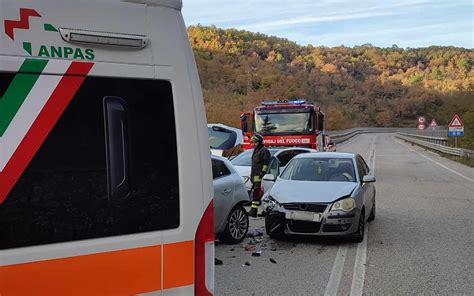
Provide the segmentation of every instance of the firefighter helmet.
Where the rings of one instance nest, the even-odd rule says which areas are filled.
[[[251,139],[251,142],[256,142],[263,143],[263,137],[259,134],[254,134]]]

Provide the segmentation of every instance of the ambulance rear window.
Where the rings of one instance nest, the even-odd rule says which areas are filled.
[[[4,249],[146,232],[176,228],[180,225],[178,166],[174,110],[171,84],[167,81],[87,77],[9,194],[0,206],[0,249]],[[107,97],[115,97],[111,110]],[[4,74],[0,74],[0,81],[4,80]],[[117,157],[117,152],[123,153]]]

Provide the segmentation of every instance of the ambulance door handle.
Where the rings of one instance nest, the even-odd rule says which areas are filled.
[[[103,99],[104,109],[105,128],[106,140],[106,156],[107,168],[108,190],[109,198],[123,197],[130,193],[131,184],[130,186],[129,143],[128,120],[128,105],[124,100],[118,97],[114,97],[110,96]]]

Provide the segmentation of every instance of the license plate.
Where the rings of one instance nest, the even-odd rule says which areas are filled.
[[[320,222],[322,217],[322,214],[320,213],[304,212],[300,212],[290,211],[285,214],[285,218],[287,219],[305,221]]]

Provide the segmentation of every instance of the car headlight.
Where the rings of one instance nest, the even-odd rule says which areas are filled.
[[[262,199],[262,206],[265,211],[270,211],[277,210],[280,208],[280,204],[270,195],[268,195]]]
[[[356,201],[352,198],[347,198],[338,201],[333,204],[331,211],[336,210],[338,210],[348,212],[354,209],[356,205],[355,202]]]

